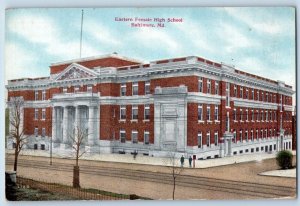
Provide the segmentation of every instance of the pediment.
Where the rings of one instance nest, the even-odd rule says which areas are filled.
[[[89,78],[93,78],[97,76],[97,74],[93,71],[88,68],[84,67],[84,66],[74,63],[70,65],[55,78],[55,81],[69,80],[78,79]]]

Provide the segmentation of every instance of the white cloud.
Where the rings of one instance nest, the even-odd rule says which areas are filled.
[[[36,57],[29,51],[25,50],[21,47],[18,45],[13,43],[7,42],[5,45],[5,81],[9,80],[10,79],[14,79],[26,77],[36,77],[41,76],[41,72],[37,66]],[[27,72],[30,71],[32,72]]]
[[[93,20],[89,20],[83,23],[83,30],[97,40],[105,44],[112,45],[120,45],[121,43],[110,30],[99,22],[91,21]]]
[[[287,29],[295,29],[293,28],[294,22],[290,19],[283,19],[275,18],[271,14],[264,11],[263,8],[257,9],[255,13],[256,16],[253,15],[253,13],[249,13],[249,11],[244,10],[247,8],[235,8],[231,7],[230,9],[229,7],[223,9],[231,16],[238,19],[248,25],[249,28],[254,30],[258,32],[261,32],[273,35],[278,34],[284,34],[293,33],[291,32],[287,32],[286,28]]]
[[[165,31],[156,29],[157,28],[141,28],[137,30],[136,29],[132,36],[138,44],[142,44],[148,47],[149,48],[154,48],[155,46],[161,50],[166,50],[168,54],[169,53],[173,55],[176,54],[177,56],[180,51],[181,47],[173,38],[173,37],[166,33]]]
[[[74,41],[70,39],[66,40],[63,39],[64,36],[69,35],[61,32],[61,31],[57,25],[50,17],[44,16],[40,16],[29,14],[24,15],[18,15],[10,19],[8,23],[8,29],[12,32],[21,36],[27,40],[32,43],[39,44],[44,47],[44,50],[49,54],[54,56],[59,57],[63,60],[79,57],[79,47],[80,49],[79,41]],[[97,55],[101,52],[88,44],[84,43],[82,49],[82,56]]]

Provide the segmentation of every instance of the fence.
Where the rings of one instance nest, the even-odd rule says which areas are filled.
[[[26,188],[37,189],[43,191],[49,192],[55,194],[65,195],[65,196],[74,198],[74,200],[124,200],[128,199],[132,200],[136,199],[140,199],[141,198],[135,195],[129,195],[113,193],[105,191],[94,189],[78,188],[74,188],[70,186],[63,185],[56,183],[52,183],[43,181],[39,181],[22,177],[18,176],[17,179],[17,184],[18,188]]]

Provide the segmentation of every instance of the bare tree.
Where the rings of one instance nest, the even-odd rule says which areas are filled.
[[[183,171],[183,167],[181,167],[180,163],[180,159],[176,157],[176,145],[172,145],[169,151],[168,152],[167,157],[164,162],[167,167],[169,170],[172,176],[173,186],[172,197],[174,201],[175,199],[175,195],[176,181],[179,176],[180,176],[182,171]]]
[[[19,154],[26,143],[26,139],[29,137],[24,135],[24,130],[22,126],[21,128],[22,120],[21,116],[22,114],[22,110],[24,105],[24,101],[22,97],[12,97],[10,100],[9,104],[10,108],[9,121],[11,128],[9,133],[11,138],[13,138],[13,142],[15,143],[14,164],[14,171],[17,171],[18,159]]]
[[[72,148],[74,149],[75,155],[75,164],[73,170],[73,187],[78,188],[80,187],[79,165],[79,158],[83,156],[87,151],[86,150],[84,147],[84,145],[89,134],[86,128],[78,126],[76,126],[71,134],[69,134],[69,138],[71,141]]]

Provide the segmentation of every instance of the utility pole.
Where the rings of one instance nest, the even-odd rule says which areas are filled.
[[[81,59],[82,51],[82,35],[83,21],[83,15],[84,13],[82,9],[81,23],[80,39],[80,57]]]

